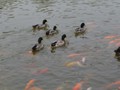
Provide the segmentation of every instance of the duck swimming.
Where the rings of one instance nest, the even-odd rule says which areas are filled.
[[[33,27],[33,31],[39,30],[44,29],[42,30],[47,30],[49,27],[48,23],[47,25],[47,21],[48,20],[44,19],[41,25],[37,24],[32,26]]]
[[[63,34],[61,38],[61,40],[56,41],[52,43],[51,44],[51,51],[54,50],[59,47],[64,46],[69,43],[65,40],[67,36],[65,35],[67,34]]]
[[[55,26],[54,25],[53,30],[49,30],[46,32],[46,36],[51,36],[57,34],[58,34],[57,26]]]
[[[39,37],[38,42],[38,43],[33,46],[32,49],[33,54],[34,54],[39,51],[43,49],[44,47],[44,45],[42,43],[43,38],[41,37]]]
[[[87,29],[85,25],[85,23],[81,23],[80,27],[76,28],[75,31],[75,35],[81,34],[85,34],[85,33]]]

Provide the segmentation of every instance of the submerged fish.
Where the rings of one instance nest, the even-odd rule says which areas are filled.
[[[30,89],[33,85],[35,81],[35,79],[33,79],[29,81],[26,85],[25,89],[23,90],[30,90]]]
[[[32,87],[28,90],[44,90],[38,87]]]
[[[81,55],[80,53],[72,53],[74,54],[69,54],[67,57],[71,58]]]
[[[87,88],[87,90],[92,90],[92,87],[88,87],[90,88]]]
[[[109,44],[113,44],[119,42],[120,42],[120,38],[113,40],[109,42]]]
[[[110,84],[109,84],[105,87],[109,88],[114,85],[120,85],[120,81],[115,81],[117,82],[114,82]]]
[[[83,67],[86,65],[84,65],[85,63],[85,57],[83,57],[81,61],[76,61],[70,62],[64,65],[67,67],[77,66],[76,65],[78,66]]]
[[[74,62],[70,62],[65,65],[67,67],[71,67],[77,65],[79,63],[76,61],[72,61]]]
[[[76,83],[76,84],[73,88],[72,90],[82,90],[82,86],[84,82],[85,81],[80,81],[82,82]]]
[[[48,68],[43,69],[41,71],[41,69],[36,71],[34,74],[36,75],[40,74],[44,74],[44,73],[48,72]]]
[[[38,87],[34,86],[35,79],[33,79],[29,81],[26,86],[24,90],[44,90]]]
[[[105,36],[104,39],[111,39],[117,37],[117,35],[107,35],[109,36]]]

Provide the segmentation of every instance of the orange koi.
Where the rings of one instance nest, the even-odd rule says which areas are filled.
[[[108,43],[111,44],[116,43],[120,41],[120,38],[113,40]]]
[[[47,73],[45,72],[48,72],[48,68],[44,68],[46,69],[38,70],[35,74],[35,75]]]
[[[117,82],[114,82],[106,86],[108,88],[114,85],[120,85],[120,81],[115,81]]]
[[[105,36],[104,39],[111,39],[117,37],[116,35],[107,35],[109,36]]]
[[[44,90],[38,87],[35,87],[34,85],[35,79],[33,79],[29,81],[26,86],[24,90]]]
[[[66,57],[72,58],[80,55],[82,54],[76,53],[72,53],[74,54],[70,54]]]
[[[73,89],[71,90],[81,90],[82,88],[82,86],[84,82],[82,81],[78,83],[73,87]]]
[[[44,90],[38,87],[33,87],[28,90]]]
[[[32,88],[35,81],[35,79],[33,79],[29,81],[26,86],[24,90],[30,90],[31,86]]]

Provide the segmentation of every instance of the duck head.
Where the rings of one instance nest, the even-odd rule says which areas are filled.
[[[61,38],[61,40],[63,40],[64,41],[67,36],[65,35],[67,34],[63,34]]]
[[[45,19],[44,19],[42,24],[46,24],[47,20]]]
[[[80,27],[83,28],[84,28],[85,24],[86,23],[81,23]]]
[[[57,26],[55,26],[54,25],[53,30],[56,30],[57,28]]]
[[[41,37],[38,38],[38,43],[40,44],[42,42],[43,38]]]

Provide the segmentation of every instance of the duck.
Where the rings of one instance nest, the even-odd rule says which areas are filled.
[[[54,26],[52,30],[51,29],[47,31],[46,32],[46,36],[51,36],[56,34],[60,31],[57,30],[57,26]]]
[[[47,30],[49,27],[48,23],[47,25],[47,21],[48,20],[44,19],[41,25],[37,24],[32,26],[33,30],[34,31],[44,29],[42,30]]]
[[[115,51],[114,49],[115,55],[116,56],[120,57],[120,47],[118,47]]]
[[[76,28],[75,30],[75,34],[85,34],[85,33],[87,29],[85,23],[81,23],[80,27]]]
[[[38,38],[38,43],[33,46],[32,49],[33,54],[43,49],[44,47],[44,45],[42,43],[43,38],[41,37]]]
[[[65,35],[67,34],[63,34],[61,37],[61,40],[56,41],[52,43],[51,44],[51,51],[54,50],[59,47],[65,46],[69,43],[67,42],[69,41],[65,40],[67,36]]]

